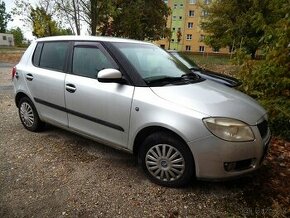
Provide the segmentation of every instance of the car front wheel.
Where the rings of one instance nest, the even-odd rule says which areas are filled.
[[[190,150],[184,142],[168,134],[161,132],[163,133],[155,133],[147,137],[144,142],[140,152],[140,157],[142,166],[145,172],[152,181],[160,185],[172,187],[177,187],[187,185],[194,175],[194,163],[192,155]]]

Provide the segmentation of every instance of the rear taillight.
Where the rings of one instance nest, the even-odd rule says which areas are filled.
[[[16,66],[14,66],[12,70],[12,81],[15,76],[16,74]]]

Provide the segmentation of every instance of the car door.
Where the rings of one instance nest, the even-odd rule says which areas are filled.
[[[71,74],[67,74],[65,81],[65,97],[68,116],[69,127],[79,132],[81,132],[100,140],[111,143],[116,146],[126,147],[128,140],[129,123],[132,98],[134,90],[134,87],[129,85],[114,83],[102,83],[97,81],[97,74],[101,69],[111,68],[118,69],[118,66],[102,46],[100,43],[94,42],[77,42],[74,47],[71,68]]]
[[[32,65],[24,71],[24,77],[31,96],[40,115],[42,120],[59,125],[64,126],[68,126],[67,114],[65,111],[64,90],[65,70],[66,66],[65,65],[69,48],[69,42],[58,42],[55,41],[51,42],[39,42],[37,45],[33,55],[32,61]]]

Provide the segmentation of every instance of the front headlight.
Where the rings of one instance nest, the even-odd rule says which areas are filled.
[[[212,117],[203,119],[204,124],[211,133],[220,138],[227,141],[234,141],[238,142],[245,141],[253,141],[255,138],[250,126],[243,122],[235,119],[228,118]]]

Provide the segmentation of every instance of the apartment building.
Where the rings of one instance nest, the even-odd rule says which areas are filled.
[[[206,18],[207,12],[203,9],[202,5],[206,5],[211,4],[212,0],[163,0],[171,9],[171,14],[168,18],[167,23],[167,27],[171,29],[172,35],[171,39],[165,38],[156,42],[161,47],[169,50],[188,51],[196,52],[221,53],[226,53],[229,51],[224,48],[219,50],[215,50],[204,43],[204,41],[206,34],[201,28],[200,25],[201,21]]]

